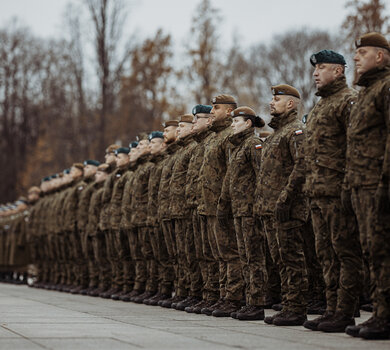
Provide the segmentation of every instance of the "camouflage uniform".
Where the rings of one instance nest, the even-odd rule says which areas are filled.
[[[157,199],[158,195],[162,170],[164,164],[164,160],[166,156],[165,151],[164,153],[156,155],[150,160],[154,165],[150,173],[148,187],[148,225],[150,228],[150,237],[153,253],[157,266],[159,292],[165,295],[171,295],[172,291],[172,287],[173,273],[172,268],[169,264],[169,257],[161,226],[158,219],[158,208],[159,204]]]
[[[192,219],[190,216],[190,211],[185,202],[185,194],[186,176],[190,159],[194,148],[196,144],[193,138],[191,134],[177,141],[182,148],[178,151],[172,171],[169,188],[170,188],[170,203],[169,208],[171,217],[174,221],[176,248],[176,262],[177,266],[176,273],[176,290],[180,296],[188,295],[201,298],[201,291],[199,281],[199,267],[193,257],[193,247],[186,244],[191,241],[190,237],[193,237],[192,228]]]
[[[216,133],[205,141],[205,150],[204,157],[199,176],[199,185],[201,189],[202,201],[198,210],[199,214],[206,216],[206,221],[209,241],[214,259],[219,262],[220,299],[224,298],[229,301],[240,301],[243,296],[244,283],[242,278],[241,265],[238,250],[236,236],[232,219],[228,218],[223,226],[218,221],[216,216],[218,201],[221,192],[223,180],[226,172],[229,159],[228,144],[228,138],[232,132],[230,127],[232,120],[230,117],[220,121],[215,121],[210,129]]]
[[[352,109],[347,135],[346,183],[352,191],[352,205],[357,217],[362,248],[370,258],[370,268],[371,278],[376,285],[372,297],[374,304],[374,316],[380,319],[390,320],[390,243],[389,239],[390,233],[389,185],[390,173],[390,139],[389,135],[390,125],[390,67],[373,69],[363,74],[359,79],[357,84],[362,87],[359,93],[357,102]]]
[[[229,162],[217,211],[228,214],[231,200],[232,213],[234,218],[234,225],[243,274],[245,280],[246,300],[247,305],[257,306],[261,306],[265,305],[267,278],[264,233],[260,234],[254,227],[253,209],[254,191],[251,186],[256,183],[257,176],[260,169],[261,157],[260,138],[255,135],[253,127],[231,136],[230,135],[229,140],[232,145],[231,150],[229,150]]]
[[[360,246],[355,216],[348,214],[342,209],[340,195],[345,169],[346,133],[352,105],[356,102],[357,94],[355,90],[348,88],[344,77],[340,77],[319,90],[316,94],[322,97],[309,114],[307,119],[305,149],[305,160],[307,172],[305,190],[310,199],[310,206],[314,232],[316,239],[316,251],[322,265],[326,288],[327,310],[331,312],[340,311],[349,317],[353,317],[354,311],[361,290],[361,270],[362,264]]]
[[[136,258],[136,270],[135,283],[144,286],[146,292],[155,293],[157,292],[158,285],[157,276],[157,266],[153,254],[147,222],[148,192],[149,176],[154,164],[149,161],[151,155],[145,155],[137,159],[137,168],[135,171],[132,189],[131,216],[131,221],[133,228],[133,236],[139,244],[140,248],[139,254]]]
[[[203,299],[209,301],[216,301],[219,297],[218,264],[213,258],[207,234],[207,227],[201,225],[201,217],[198,213],[197,207],[198,207],[200,198],[199,177],[199,171],[203,161],[205,147],[203,142],[214,133],[208,128],[196,134],[195,133],[194,138],[197,143],[192,152],[192,155],[188,165],[185,188],[186,202],[191,214],[189,215],[192,219],[192,229],[187,237],[187,247],[194,247],[187,252],[191,261],[196,261],[200,271],[198,272],[195,265],[192,271],[192,280],[194,284],[193,289],[200,288],[203,292]],[[192,251],[195,257],[190,255]]]
[[[169,197],[170,191],[169,184],[175,159],[180,148],[180,147],[176,142],[169,145],[166,150],[166,156],[163,161],[160,181],[158,193],[158,219],[161,226],[169,258],[167,265],[167,272],[165,284],[168,285],[169,283],[173,284],[175,278],[174,267],[176,256],[176,245],[173,224],[170,217],[169,206]],[[178,296],[183,296],[179,294]]]
[[[275,131],[267,139],[263,145],[262,156],[262,164],[259,177],[258,188],[259,213],[262,217],[269,247],[272,258],[279,269],[282,287],[283,309],[299,314],[306,314],[306,303],[304,294],[307,290],[306,266],[304,256],[302,231],[308,216],[308,207],[301,188],[304,181],[304,168],[302,144],[304,139],[304,124],[297,119],[297,112],[292,110],[278,117],[274,116],[269,124]],[[290,220],[281,224],[274,218],[276,205],[289,197],[293,204],[290,210]]]

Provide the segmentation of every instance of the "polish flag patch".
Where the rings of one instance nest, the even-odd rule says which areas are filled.
[[[260,144],[256,145],[255,144],[255,149],[262,149],[262,145]]]
[[[294,134],[298,135],[303,134],[303,131],[302,130],[298,130],[294,132],[296,133]]]

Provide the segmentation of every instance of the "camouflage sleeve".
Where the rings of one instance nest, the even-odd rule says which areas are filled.
[[[261,162],[262,142],[260,138],[254,138],[250,145],[248,152],[249,154],[249,160],[255,173],[256,178],[257,178],[260,172]]]
[[[338,113],[339,117],[339,122],[342,124],[345,131],[347,130],[349,123],[351,112],[353,106],[357,101],[357,91],[353,90],[354,91],[347,95],[345,100],[343,104],[342,102],[341,109],[342,107],[341,113]]]
[[[294,130],[291,135],[289,141],[289,148],[290,152],[294,165],[292,172],[290,174],[287,185],[286,185],[281,194],[285,194],[289,198],[294,198],[296,194],[302,192],[302,186],[305,180],[304,148],[303,145],[305,138],[304,129],[300,129],[298,130]]]
[[[383,94],[384,98],[384,117],[387,130],[387,136],[383,164],[381,178],[381,182],[386,186],[390,187],[390,83],[387,83],[385,89],[386,89]]]
[[[231,167],[229,166],[226,173],[224,178],[220,197],[218,201],[217,211],[225,213],[228,213],[229,211],[231,199],[230,192],[229,187],[230,189],[230,181]]]

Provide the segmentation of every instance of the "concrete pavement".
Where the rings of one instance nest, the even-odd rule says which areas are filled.
[[[235,349],[309,350],[314,349],[336,349],[373,350],[390,349],[390,341],[367,341],[352,338],[344,334],[327,334],[319,332],[313,332],[302,327],[278,327],[265,324],[261,321],[249,322],[239,321],[229,318],[217,318],[200,315],[195,315],[170,309],[68,294],[16,285],[0,284],[0,350],[33,349],[91,349],[95,350],[106,349],[112,350],[133,349],[180,349],[187,350],[200,349],[204,350]],[[370,316],[364,312],[357,322],[362,322]],[[271,315],[274,311],[266,310],[266,315]]]

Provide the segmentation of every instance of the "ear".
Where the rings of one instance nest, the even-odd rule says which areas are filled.
[[[376,60],[378,64],[381,64],[384,60],[384,52],[382,50],[378,50],[377,53]]]

